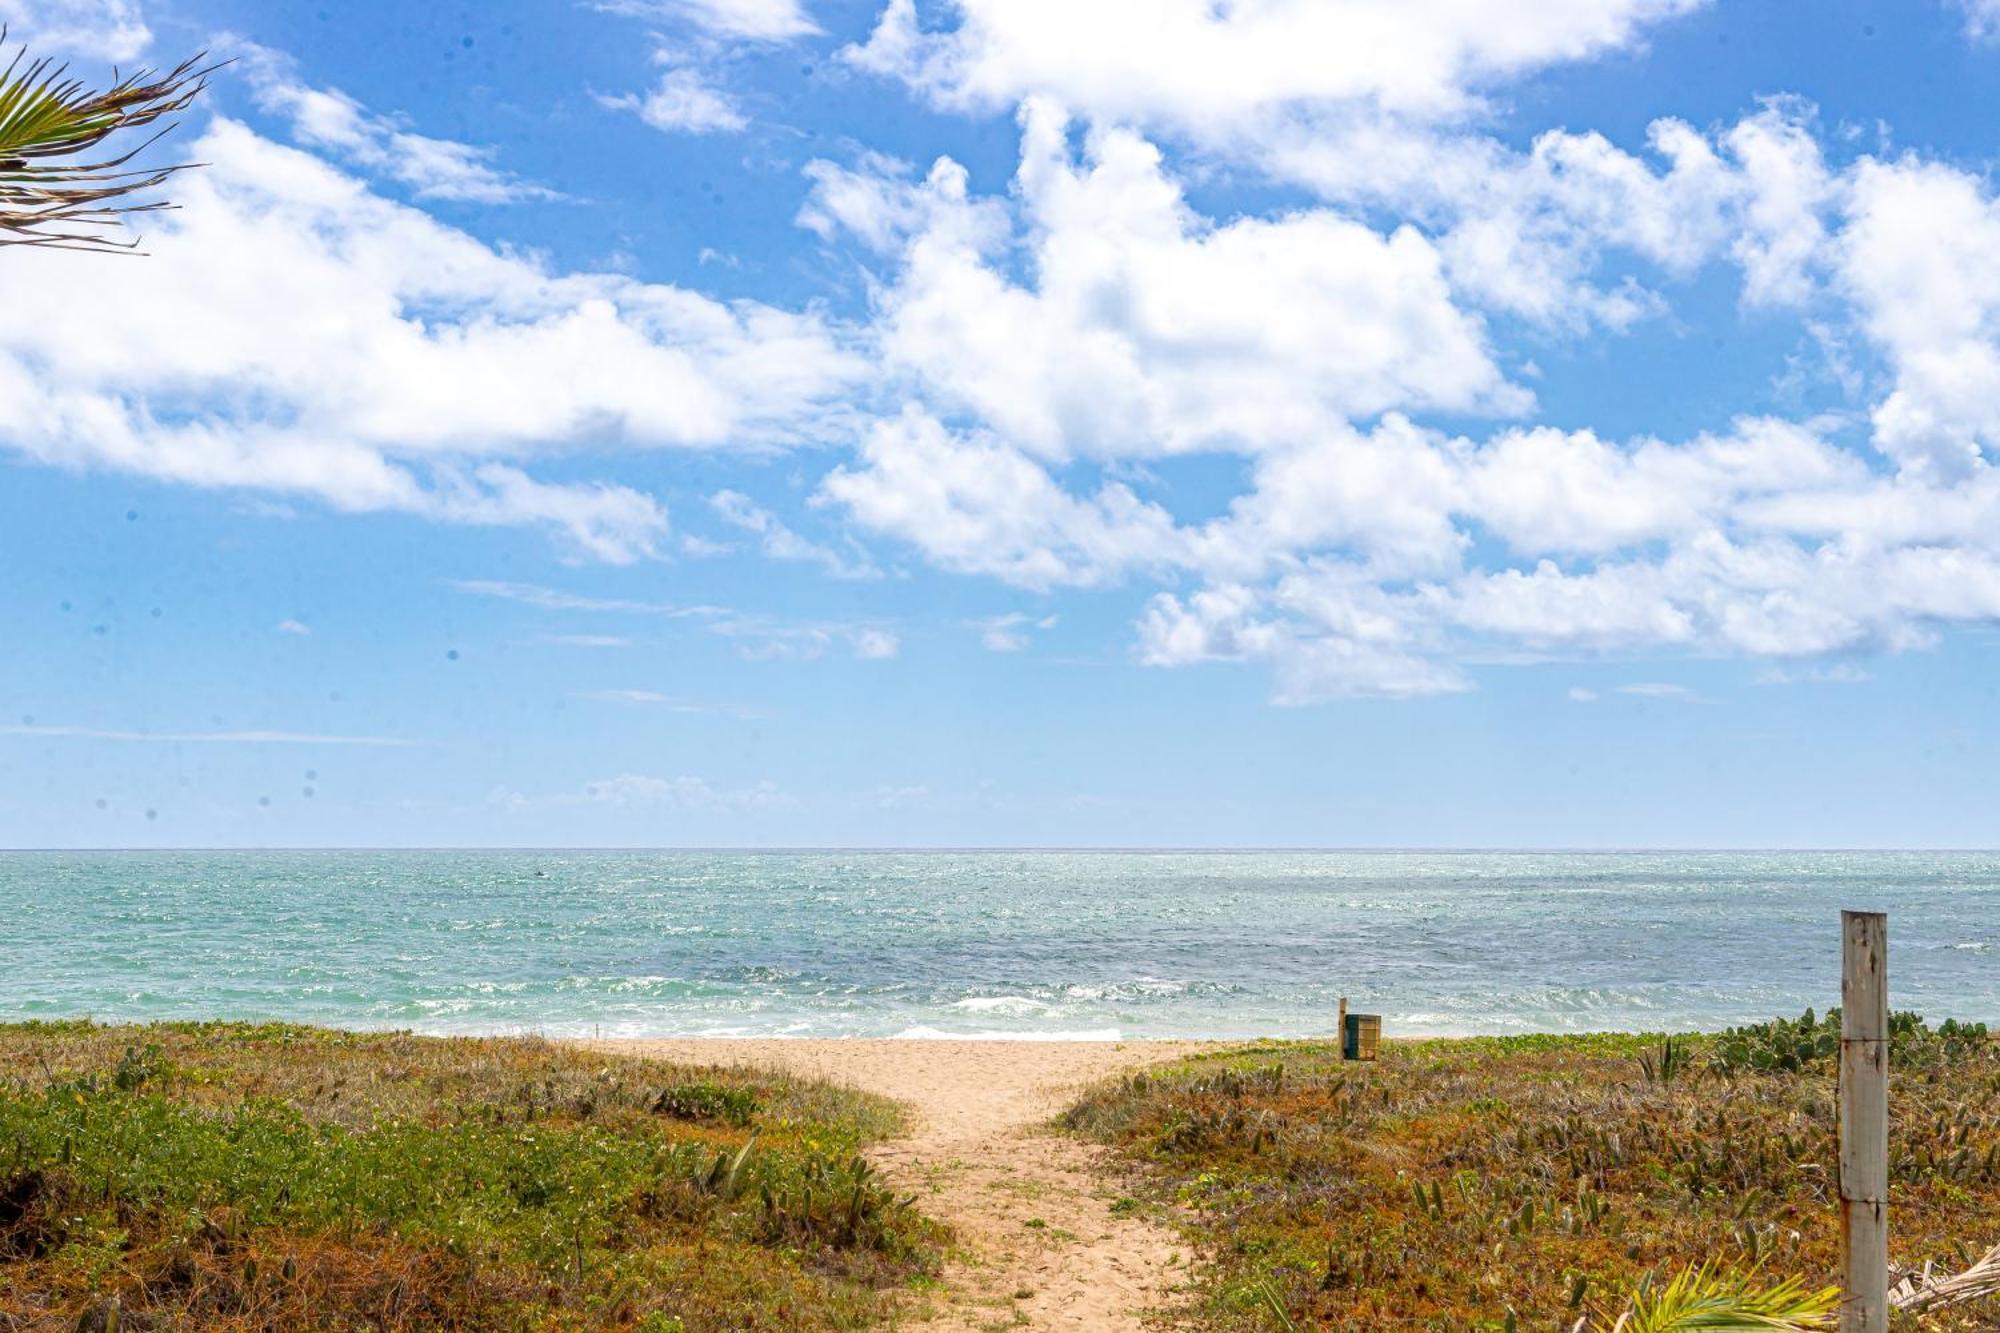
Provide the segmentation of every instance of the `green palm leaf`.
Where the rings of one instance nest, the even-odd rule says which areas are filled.
[[[1800,1278],[1792,1277],[1771,1287],[1755,1288],[1747,1276],[1727,1273],[1711,1265],[1686,1270],[1657,1291],[1642,1286],[1629,1309],[1617,1322],[1612,1333],[1693,1333],[1697,1330],[1731,1330],[1769,1333],[1773,1330],[1800,1331],[1831,1328],[1841,1295],[1836,1287],[1809,1292]]]
[[[95,249],[131,247],[106,234],[124,215],[172,206],[162,199],[128,202],[191,164],[134,168],[132,162],[172,126],[166,126],[127,151],[103,158],[77,159],[119,132],[148,126],[186,109],[204,89],[214,65],[202,67],[200,54],[162,75],[147,69],[119,78],[107,89],[92,89],[46,58],[30,61],[24,48],[0,72],[0,244]],[[4,45],[7,30],[0,25],[0,45]]]

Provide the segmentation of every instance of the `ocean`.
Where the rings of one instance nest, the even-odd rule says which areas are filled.
[[[1890,912],[1892,1005],[1938,1017],[2000,1021],[2000,853],[856,852],[0,852],[0,1018],[273,1019],[433,1033],[1114,1038],[1299,1036],[1331,1032],[1338,999],[1383,1016],[1390,1035],[1709,1029],[1838,1003],[1839,910],[1858,906]]]

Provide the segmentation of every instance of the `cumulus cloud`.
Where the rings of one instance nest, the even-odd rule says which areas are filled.
[[[1160,147],[1135,133],[1095,122],[1078,138],[1057,106],[1032,96],[1021,114],[1022,160],[1010,198],[973,196],[958,165],[943,159],[924,176],[884,158],[815,166],[801,225],[877,257],[876,332],[911,401],[825,478],[820,497],[866,529],[908,543],[935,566],[1033,589],[1160,582],[1136,624],[1138,659],[1160,667],[1223,661],[1267,663],[1282,701],[1463,690],[1472,660],[1680,652],[1788,659],[1920,647],[1945,627],[2000,614],[2000,483],[1984,459],[2000,419],[2000,290],[1978,257],[2000,247],[2000,213],[1982,183],[1955,168],[1916,159],[1828,166],[1808,106],[1780,97],[1713,133],[1656,121],[1643,157],[1590,133],[1551,131],[1520,152],[1474,136],[1375,121],[1383,139],[1316,178],[1323,197],[1418,219],[1383,232],[1330,207],[1216,222],[1192,210]],[[1852,446],[1840,419],[1749,417],[1691,438],[1608,439],[1592,431],[1508,423],[1534,400],[1499,371],[1478,306],[1529,319],[1558,334],[1625,322],[1665,305],[1660,294],[1602,274],[1614,250],[1678,282],[1715,263],[1735,265],[1745,307],[1810,310],[1816,328],[1848,309],[1893,376],[1872,412],[1877,459]],[[1147,459],[1202,453],[1242,457],[1247,483],[1218,516],[1183,520],[1167,487],[1139,481]],[[1501,419],[1466,435],[1423,424],[1441,412]]]
[[[1885,476],[1798,424],[1748,418],[1727,435],[1611,444],[1588,432],[1509,429],[1482,444],[1397,421],[1260,458],[1253,487],[1218,518],[1189,524],[1113,485],[1117,501],[1079,499],[1024,455],[993,441],[958,437],[930,418],[909,416],[863,448],[866,470],[834,472],[826,491],[865,524],[913,542],[933,563],[1035,589],[1146,578],[1199,580],[1196,590],[1154,594],[1136,626],[1140,661],[1162,667],[1217,661],[1265,663],[1275,670],[1281,701],[1302,702],[1353,694],[1413,695],[1469,688],[1464,662],[1500,651],[1593,656],[1669,651],[1782,658],[1908,649],[1930,642],[1938,626],[2000,617],[2000,513],[1992,485],[1976,496]],[[1502,542],[1518,563],[1476,551],[1474,532]],[[1004,642],[1019,626],[1012,621],[995,626]]]
[[[602,273],[556,273],[531,256],[498,250],[415,209],[386,200],[314,156],[272,143],[233,121],[215,120],[194,150],[210,166],[181,178],[177,211],[156,216],[146,264],[109,266],[88,256],[44,254],[9,271],[9,318],[0,329],[0,446],[54,466],[110,469],[186,484],[312,497],[346,511],[393,510],[469,524],[528,524],[553,529],[577,555],[623,563],[655,552],[668,524],[658,500],[620,484],[540,481],[527,466],[552,451],[777,446],[806,428],[811,410],[857,374],[857,364],[817,319]]]
[[[1087,499],[1070,494],[1037,462],[992,436],[958,436],[933,417],[913,408],[899,418],[877,424],[859,447],[860,465],[836,468],[825,479],[821,493],[866,527],[910,542],[936,564],[957,572],[995,575],[1020,586],[1037,589],[1109,583],[1135,567],[1164,564],[1178,538],[1171,514],[1141,500],[1124,484],[1108,483]]]
[[[880,292],[877,332],[890,363],[915,377],[937,402],[976,414],[1012,443],[1049,459],[1167,454],[1222,447],[1252,449],[1293,441],[1345,420],[1397,407],[1508,415],[1530,408],[1532,395],[1507,381],[1492,360],[1483,325],[1453,303],[1439,253],[1407,227],[1384,234],[1327,209],[1217,224],[1193,211],[1155,146],[1128,131],[1092,130],[1079,163],[1070,153],[1063,111],[1039,100],[1023,110],[1019,227],[1032,258],[1031,283],[1010,276],[1008,220],[997,201],[968,198],[964,168],[943,158],[922,182],[819,164],[804,221],[822,230],[841,225],[872,244],[890,244],[893,275]]]
[[[599,98],[606,107],[632,111],[649,125],[664,132],[693,134],[732,133],[744,130],[750,122],[727,91],[710,83],[696,67],[681,63],[679,54],[663,51],[655,57],[665,66],[653,87],[645,93]]]
[[[1982,469],[1985,450],[2000,442],[2000,279],[1989,259],[2000,240],[2000,207],[1979,179],[1949,166],[1913,159],[1888,162],[1864,160],[1853,173],[1847,222],[1838,236],[1840,278],[1859,309],[1863,331],[1883,350],[1895,377],[1894,388],[1872,411],[1877,443],[1899,466],[1916,476],[1955,483]]]
[[[10,318],[0,329],[0,447],[40,461],[471,523],[548,528],[571,557],[621,563],[714,544],[671,532],[663,504],[629,485],[577,479],[577,460],[639,449],[833,448],[811,495],[814,522],[787,521],[747,489],[709,489],[708,510],[767,555],[859,579],[878,572],[861,540],[896,542],[939,569],[1031,590],[1128,588],[1137,660],[1160,667],[1257,662],[1283,702],[1467,690],[1481,661],[1689,654],[1762,657],[1788,680],[1831,670],[1813,659],[1921,647],[1949,626],[2000,620],[2000,278],[2000,205],[1982,177],[1926,157],[1829,157],[1812,107],[1779,96],[1704,128],[1664,117],[1629,144],[1579,126],[1500,140],[1485,97],[1532,70],[1629,47],[1691,5],[1675,0],[1561,0],[1530,6],[1439,0],[1210,4],[1203,0],[958,0],[937,14],[891,0],[849,61],[903,81],[940,108],[1017,117],[1020,163],[1007,190],[980,190],[950,157],[923,168],[870,152],[810,163],[799,221],[834,257],[866,266],[868,308],[851,324],[602,273],[569,273],[446,226],[315,157],[214,121],[178,213],[157,220],[153,263],[135,272],[52,255],[10,273]],[[1843,355],[1843,416],[1749,416],[1670,436],[1541,423],[1523,353],[1671,312],[1677,292],[1716,268],[1733,274],[1746,317],[1792,320]],[[423,197],[502,201],[535,193],[479,148],[436,139],[298,78],[273,57],[259,89],[304,145]],[[817,31],[793,0],[613,0],[671,34],[658,88],[613,102],[680,133],[744,128],[713,57]],[[544,610],[682,617],[751,658],[895,657],[900,631],[871,619],[806,620],[489,581],[463,587]],[[1281,202],[1228,213],[1196,182],[1245,170]],[[1016,612],[969,623],[989,649],[1017,652],[1044,623]],[[128,5],[0,1],[0,12],[97,15],[115,42]]]
[[[1239,121],[1297,103],[1364,102],[1399,112],[1432,116],[1462,113],[1485,86],[1554,63],[1581,59],[1630,43],[1651,23],[1694,9],[1699,0],[1545,0],[1533,5],[1457,0],[1273,0],[1253,5],[1219,6],[1207,0],[1104,0],[1082,7],[1059,0],[953,0],[953,24],[937,30],[920,26],[915,0],[889,0],[867,42],[849,50],[848,58],[860,67],[903,80],[941,106],[957,109],[1002,109],[1036,94],[1051,94],[1097,117],[1198,127]]]
[[[1521,151],[1474,130],[1363,116],[1291,119],[1228,146],[1228,150],[1335,203],[1387,210],[1410,218],[1434,238],[1456,293],[1474,304],[1572,334],[1596,326],[1621,329],[1666,309],[1668,300],[1629,269],[1607,278],[1607,260],[1618,255],[1641,260],[1666,281],[1683,280],[1717,259],[1730,258],[1741,268],[1747,306],[1799,305],[1811,295],[1814,271],[1825,262],[1822,214],[1836,190],[1811,131],[1814,108],[1796,99],[1774,98],[1735,124],[1710,136],[1675,118],[1656,119],[1647,129],[1644,152],[1627,151],[1595,131],[1548,130]]]
[[[128,63],[142,56],[152,39],[138,0],[0,0],[0,24],[8,27],[10,39],[29,43],[36,52],[44,54],[63,52],[115,63]]]

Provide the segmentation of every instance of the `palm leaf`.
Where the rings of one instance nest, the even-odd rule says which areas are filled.
[[[1809,1291],[1797,1276],[1766,1288],[1754,1287],[1747,1276],[1726,1273],[1712,1264],[1686,1270],[1656,1291],[1643,1284],[1630,1305],[1614,1326],[1613,1333],[1692,1333],[1696,1331],[1727,1330],[1754,1333],[1814,1330],[1832,1327],[1841,1295],[1837,1287]]]
[[[1893,1308],[1921,1313],[2000,1295],[2000,1246],[1996,1246],[1970,1268],[1954,1276],[1942,1277],[1932,1275],[1928,1263],[1922,1271],[1904,1272],[1890,1294],[1890,1303]]]
[[[171,207],[165,200],[126,202],[193,164],[133,168],[136,157],[172,127],[168,124],[129,150],[109,156],[78,159],[121,131],[149,126],[186,109],[203,92],[216,65],[203,66],[199,54],[162,75],[148,69],[115,78],[109,89],[93,89],[46,58],[31,61],[23,48],[0,70],[0,245],[35,245],[61,248],[130,249],[105,233],[125,215]],[[6,28],[0,25],[0,46],[5,46]]]

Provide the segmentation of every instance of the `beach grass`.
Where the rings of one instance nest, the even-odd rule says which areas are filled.
[[[174,1024],[122,1027],[63,1022],[0,1026],[0,1327],[62,1329],[476,1329],[809,1330],[863,1328],[887,1316],[897,1291],[933,1273],[944,1238],[938,1228],[881,1184],[859,1150],[899,1127],[900,1111],[885,1099],[781,1074],[690,1068],[522,1039],[438,1039],[278,1025]]]
[[[1827,1018],[1811,1016],[1721,1037],[1582,1036],[1386,1042],[1379,1063],[1343,1062],[1334,1044],[1268,1043],[1198,1057],[1095,1088],[1063,1116],[1068,1129],[1117,1147],[1135,1193],[1183,1220],[1200,1257],[1193,1322],[1216,1329],[1536,1329],[1609,1328],[1643,1282],[1655,1289],[1704,1264],[1772,1286],[1797,1276],[1808,1291],[1839,1281],[1836,1074]],[[2000,1049],[1979,1030],[1913,1028],[1900,1029],[1892,1085],[1892,1262],[1955,1272],[2000,1241]],[[2000,1299],[1927,1316],[1923,1329],[2000,1328]]]

